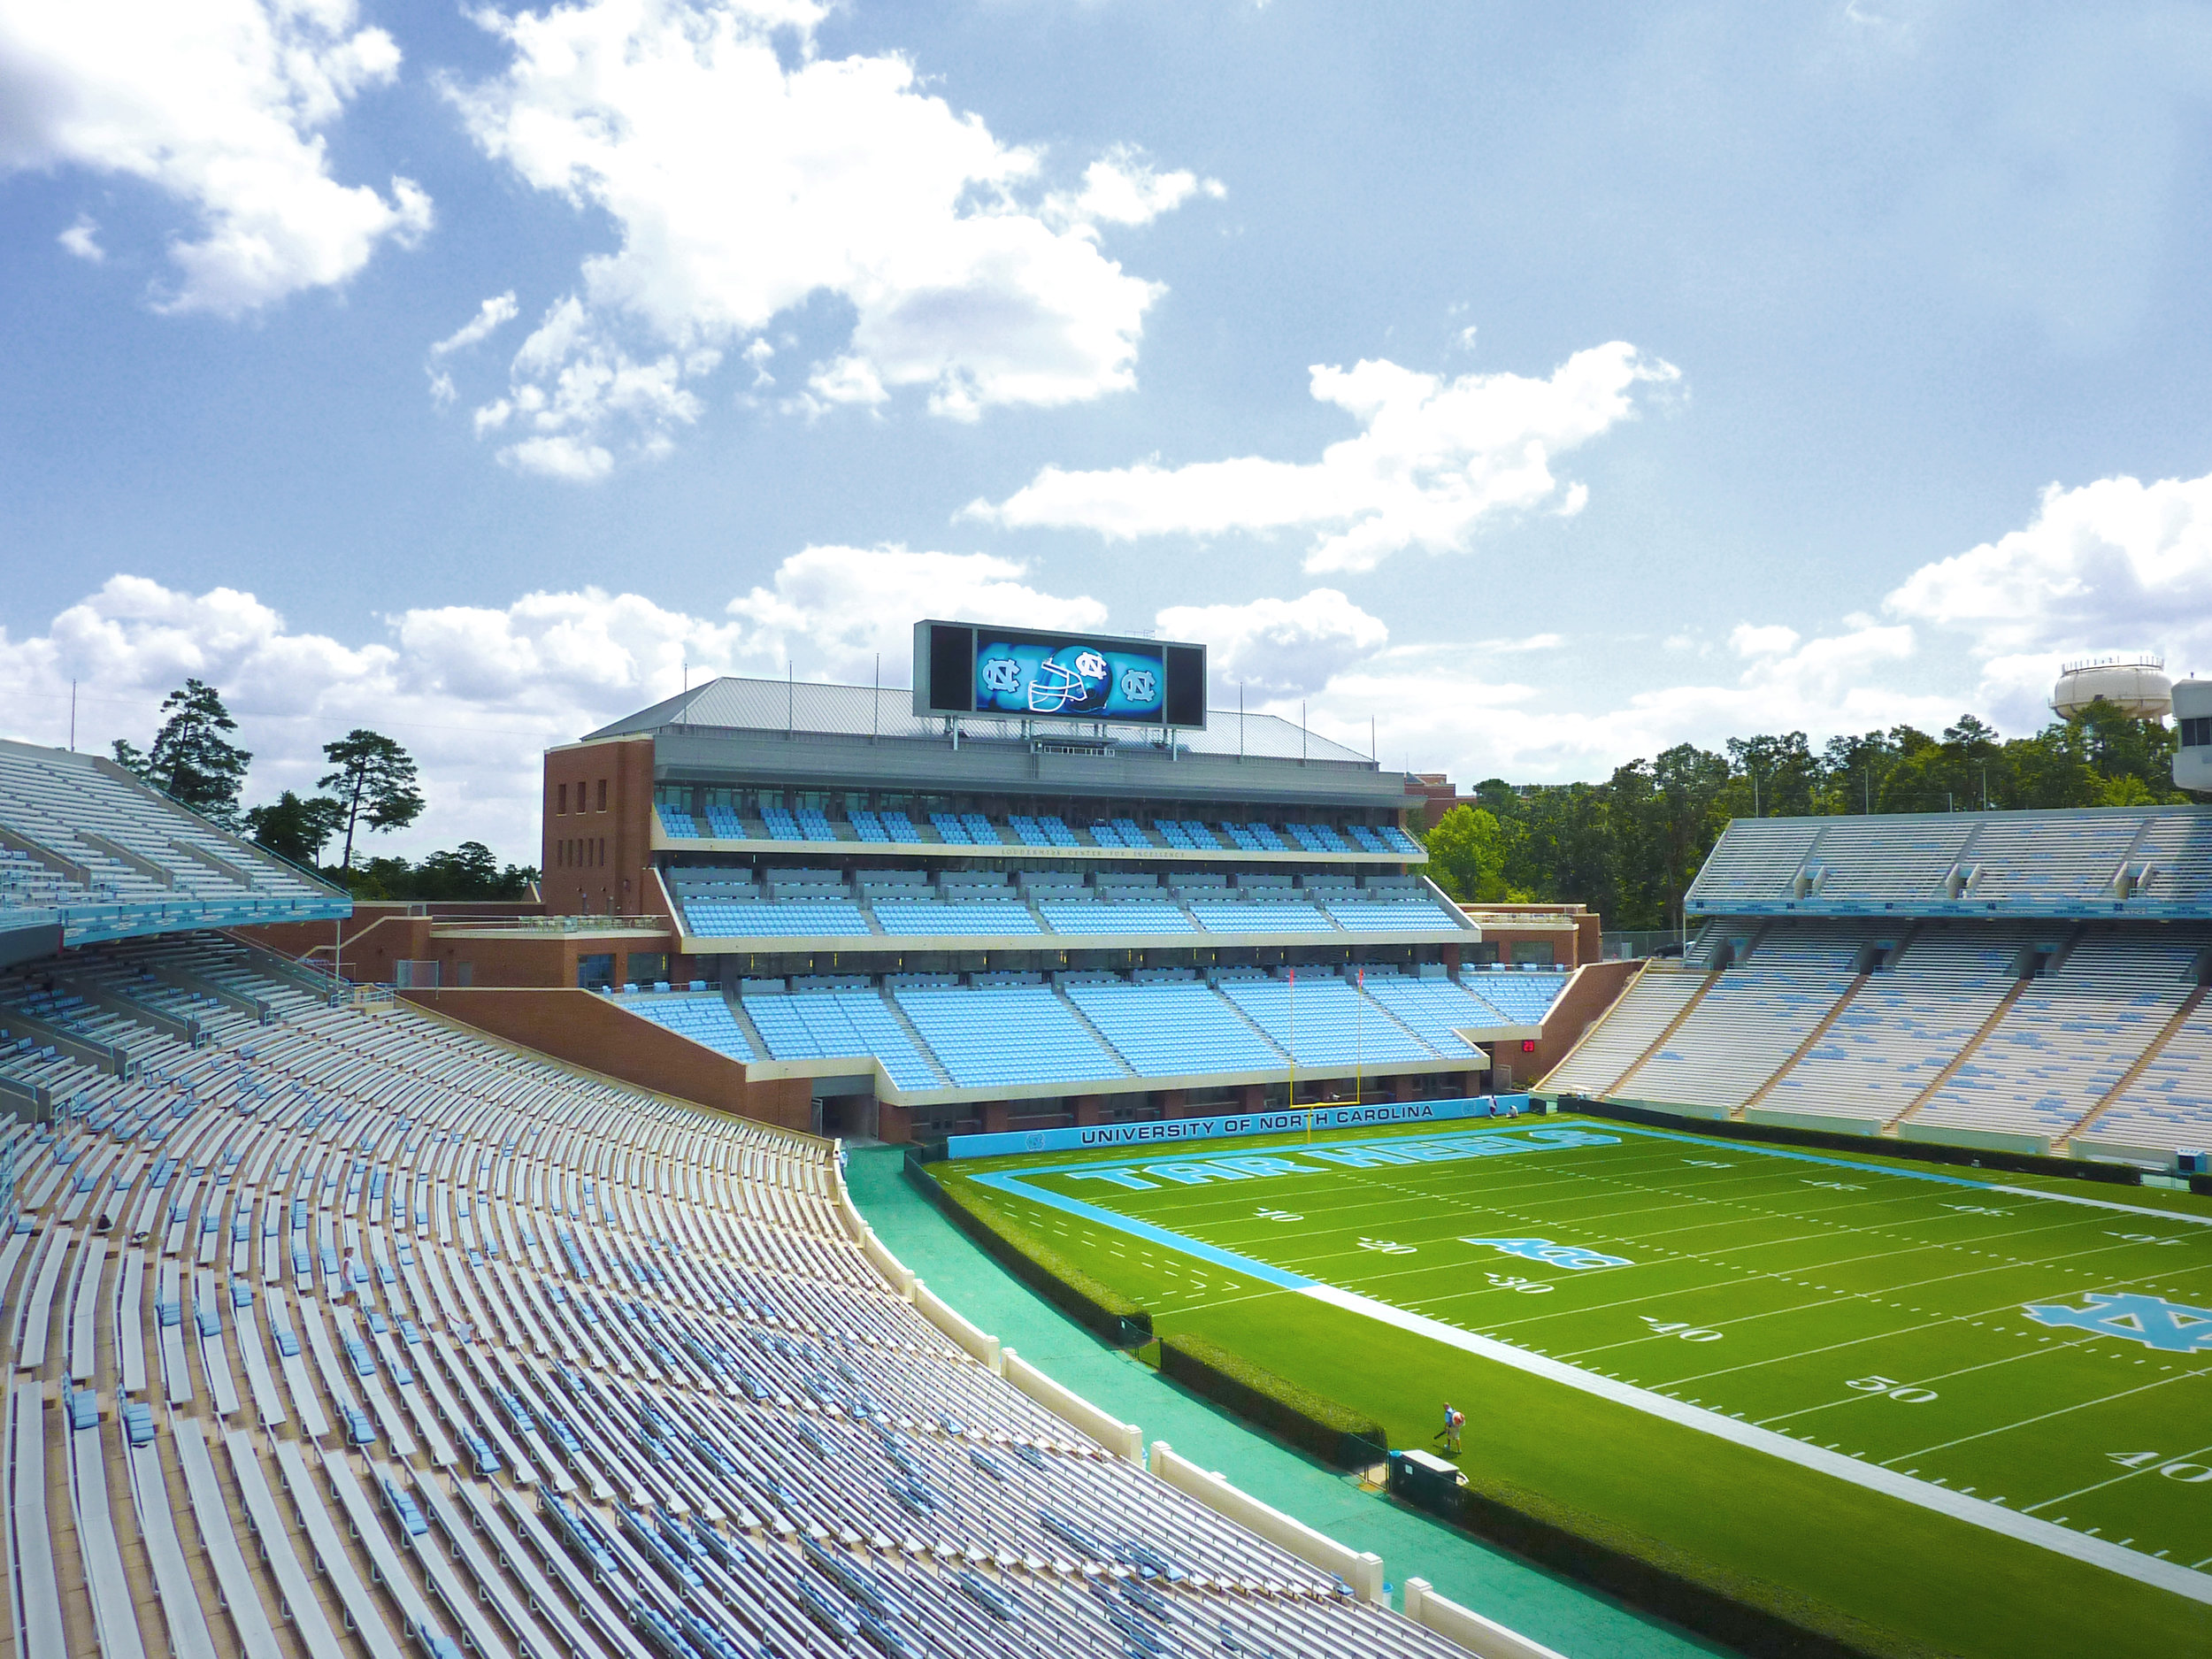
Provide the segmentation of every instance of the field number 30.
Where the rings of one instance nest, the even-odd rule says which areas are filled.
[[[1884,1396],[1907,1403],[1923,1403],[1932,1402],[1939,1397],[1935,1391],[1900,1383],[1895,1379],[1876,1376],[1847,1381],[1846,1386],[1867,1394]]]

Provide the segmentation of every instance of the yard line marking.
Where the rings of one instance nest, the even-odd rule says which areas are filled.
[[[1999,1358],[1941,1372],[1924,1374],[1898,1380],[1919,1387],[2004,1365],[2026,1358],[2063,1352],[2070,1343],[2049,1348],[2039,1347],[2022,1350]],[[1758,1419],[1761,1424],[1772,1424],[1859,1401],[1880,1397],[1863,1393],[1855,1394]]]
[[[2207,1604],[2212,1604],[2212,1577],[2031,1516],[1898,1473],[1882,1465],[1806,1445],[1783,1434],[1631,1385],[1351,1293],[1322,1284],[1303,1287],[1303,1295],[1667,1420],[2093,1565]]]
[[[2212,1216],[2174,1210],[2159,1210],[2066,1194],[1992,1184],[1988,1190],[2050,1199],[2055,1202],[2108,1210],[2157,1219],[2170,1219],[2205,1227],[2212,1227]]]
[[[2160,1458],[2154,1463],[2133,1469],[2109,1479],[2026,1508],[2023,1512],[2026,1513],[2108,1487],[2135,1478],[2162,1465],[2200,1459],[2212,1450],[2212,1445],[2196,1448],[2171,1458]]]
[[[2140,1386],[2070,1404],[2048,1412],[1903,1454],[1885,1461],[1890,1463],[1903,1461],[1905,1457],[1920,1456],[2049,1419],[2152,1390],[2173,1382],[2203,1375],[2200,1372],[2183,1372]]]

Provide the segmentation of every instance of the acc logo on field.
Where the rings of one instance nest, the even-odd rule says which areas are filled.
[[[2138,1342],[2160,1352],[2189,1353],[2212,1351],[2212,1310],[2173,1303],[2146,1294],[2086,1293],[2086,1307],[2076,1308],[2060,1304],[2032,1304],[2023,1307],[2029,1317],[2047,1325],[2075,1328]]]
[[[1489,1247],[1509,1255],[1579,1271],[1633,1264],[1629,1259],[1540,1239],[1503,1239],[1463,1238],[1459,1241]]]

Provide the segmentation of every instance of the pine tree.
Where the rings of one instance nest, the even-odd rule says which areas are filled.
[[[221,824],[235,822],[239,791],[252,756],[227,741],[224,734],[238,729],[216,689],[196,679],[191,679],[164,700],[161,711],[168,717],[158,732],[146,762],[148,780],[180,803]],[[116,757],[127,765],[130,764],[120,745]]]
[[[342,740],[325,745],[325,756],[334,770],[319,780],[317,787],[333,792],[344,826],[344,848],[341,867],[350,868],[357,824],[365,822],[371,830],[387,832],[412,824],[427,804],[417,787],[417,764],[396,741],[358,727]]]

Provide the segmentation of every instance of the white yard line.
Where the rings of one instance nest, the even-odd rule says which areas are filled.
[[[2024,1512],[2054,1506],[2137,1478],[2164,1464],[2193,1463],[2212,1452],[2212,1447],[2201,1447],[2170,1458],[2161,1457],[2144,1466],[2131,1469],[2121,1474],[2028,1507]]]
[[[1809,1447],[1789,1437],[1556,1361],[1330,1286],[1314,1284],[1301,1293],[1333,1306],[1666,1420],[2099,1567],[2206,1604],[2212,1604],[2212,1577],[2010,1509],[1836,1453]]]
[[[2038,1423],[2129,1397],[2201,1375],[2198,1372],[2181,1372],[2159,1379],[2142,1386],[2069,1404],[2033,1417],[1904,1453],[1885,1461],[1893,1463],[1923,1456]],[[2028,1506],[2032,1509],[2045,1507],[2040,1503]]]
[[[2212,1215],[2199,1215],[2182,1211],[2147,1208],[2050,1191],[1992,1184],[1987,1190],[2084,1206],[2113,1210],[2152,1219],[2170,1220],[2212,1228]]]

